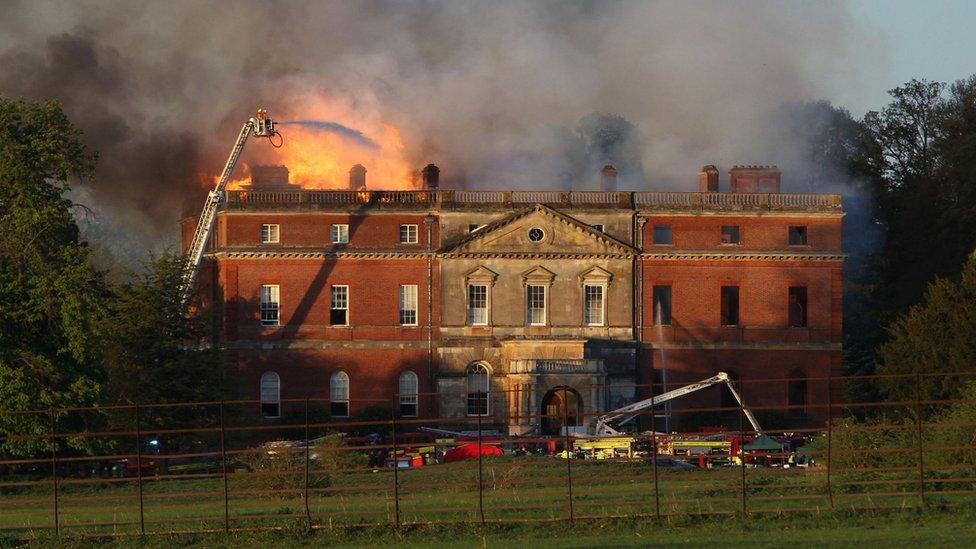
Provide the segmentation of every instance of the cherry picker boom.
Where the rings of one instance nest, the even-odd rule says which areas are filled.
[[[622,433],[610,426],[609,422],[617,422],[618,426],[636,417],[641,411],[702,389],[710,387],[718,384],[725,383],[740,406],[742,411],[757,434],[762,434],[761,427],[753,414],[746,406],[727,373],[719,372],[713,377],[619,408],[597,417],[594,431],[596,436],[618,436]]]
[[[212,234],[218,208],[224,197],[224,192],[249,136],[266,137],[271,139],[276,135],[275,124],[264,109],[259,109],[254,117],[245,122],[215,187],[210,191],[198,221],[187,255],[183,270],[181,286],[181,302],[186,303],[192,295],[196,278],[202,262],[203,255]]]

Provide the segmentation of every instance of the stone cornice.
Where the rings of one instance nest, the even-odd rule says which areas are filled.
[[[842,261],[846,258],[846,254],[833,252],[788,252],[766,251],[739,251],[735,252],[711,251],[651,251],[640,254],[641,259],[653,259],[674,261],[678,260],[719,261]]]

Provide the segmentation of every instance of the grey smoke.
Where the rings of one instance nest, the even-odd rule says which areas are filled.
[[[260,105],[281,119],[304,119],[310,114],[293,111],[298,99],[313,93],[342,98],[354,112],[377,113],[400,129],[410,160],[419,167],[433,161],[442,168],[442,186],[492,187],[597,188],[599,157],[581,123],[594,112],[618,117],[638,130],[607,154],[632,156],[630,177],[620,179],[629,189],[693,189],[696,171],[704,164],[716,164],[724,171],[734,163],[783,164],[785,186],[807,187],[794,176],[803,168],[804,138],[767,125],[781,104],[825,99],[845,105],[863,99],[862,84],[887,67],[886,43],[856,22],[844,3],[722,2],[479,2],[475,1],[231,2],[15,1],[6,5],[0,23],[0,94],[60,99],[100,156],[99,176],[86,195],[107,227],[124,228],[126,243],[142,250],[175,241],[180,213],[199,207],[201,175],[217,173],[241,124]]]

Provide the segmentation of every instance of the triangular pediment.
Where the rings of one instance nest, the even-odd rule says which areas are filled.
[[[582,283],[597,283],[608,284],[612,281],[613,277],[612,273],[598,266],[597,266],[581,272],[579,276]]]
[[[488,225],[454,244],[446,247],[440,252],[449,256],[513,255],[526,256],[546,255],[575,256],[630,256],[636,253],[635,249],[625,243],[613,238],[570,216],[537,203],[533,208],[517,213]]]
[[[478,266],[477,268],[465,274],[465,280],[469,282],[475,282],[486,283],[492,286],[499,275],[491,270],[483,266]]]
[[[555,273],[541,266],[536,266],[526,271],[521,274],[524,283],[529,284],[551,284],[555,277]]]

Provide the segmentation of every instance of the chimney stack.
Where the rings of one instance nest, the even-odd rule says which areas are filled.
[[[603,167],[601,171],[601,191],[617,191],[617,178],[618,170],[613,166],[608,164]]]
[[[437,190],[439,187],[439,169],[435,164],[431,163],[423,168],[422,173],[423,189],[428,190]]]
[[[356,164],[349,170],[349,190],[358,190],[366,188],[366,168],[360,164]]]
[[[776,166],[750,166],[735,166],[730,171],[730,192],[737,193],[780,193],[781,173]]]
[[[715,165],[705,165],[699,173],[700,192],[704,193],[709,192],[719,192],[719,172]]]

